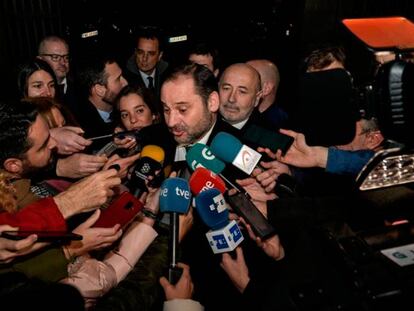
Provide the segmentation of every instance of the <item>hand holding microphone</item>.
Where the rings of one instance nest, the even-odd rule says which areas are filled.
[[[170,222],[169,253],[168,281],[173,284],[177,282],[181,275],[182,270],[177,265],[177,251],[179,240],[179,214],[186,214],[190,206],[191,194],[188,182],[184,179],[175,177],[176,178],[168,178],[162,183],[160,191],[160,211],[164,213],[171,213]]]
[[[147,145],[142,149],[140,157],[137,161],[133,171],[129,182],[130,188],[134,189],[134,196],[139,197],[142,192],[147,192],[147,188],[145,182],[149,176],[154,176],[149,185],[150,186],[156,188],[160,185],[164,177],[162,169],[162,165],[165,157],[165,152],[161,147],[154,145]],[[160,172],[157,174],[155,173]]]
[[[217,173],[220,175],[210,175],[211,179],[207,179],[209,174],[205,173],[197,173],[192,179],[191,185],[196,188],[209,187],[213,184],[222,185],[223,183],[222,178],[230,188],[238,189],[238,193],[231,196],[227,195],[226,198],[234,211],[248,222],[257,236],[264,240],[276,234],[275,228],[269,224],[267,220],[263,215],[250,200],[250,197],[243,188],[236,185],[231,182],[221,174],[219,174],[221,170],[217,172],[217,168],[224,168],[224,164],[221,165],[222,162],[213,155],[208,147],[204,145],[198,146],[196,143],[187,153],[187,161],[190,166],[194,167],[204,167],[210,170],[210,164],[213,168],[213,173]],[[225,187],[217,187],[225,193]],[[195,182],[199,179],[199,183]],[[201,169],[199,168],[196,171]]]

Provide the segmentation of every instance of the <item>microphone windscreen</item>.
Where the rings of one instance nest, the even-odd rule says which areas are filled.
[[[189,166],[194,170],[198,167],[204,167],[208,169],[217,174],[220,174],[224,170],[225,166],[223,162],[216,158],[216,157],[207,146],[203,144],[197,143],[192,146],[187,152],[186,156],[186,160]]]
[[[195,207],[199,215],[202,220],[207,226],[213,230],[216,230],[224,227],[229,221],[229,211],[228,206],[221,192],[217,189],[213,188],[204,191],[198,194],[195,199]]]
[[[152,158],[162,164],[163,164],[164,158],[165,158],[165,154],[164,150],[160,147],[156,145],[146,145],[146,146],[142,148],[141,154],[140,156],[141,158],[146,157]]]
[[[209,170],[203,167],[198,167],[193,173],[190,178],[189,181],[190,188],[193,194],[196,195],[203,191],[213,188],[218,189],[223,194],[226,190],[226,186],[223,180],[218,176]]]
[[[219,132],[212,141],[210,145],[210,149],[213,154],[223,161],[227,163],[232,163],[236,157],[243,146],[241,142],[237,138],[230,134],[223,132]]]
[[[160,191],[159,203],[161,212],[175,212],[181,214],[186,214],[189,208],[191,199],[191,195],[190,188],[188,183],[185,179],[176,177],[174,178],[169,178],[164,181],[161,186]]]

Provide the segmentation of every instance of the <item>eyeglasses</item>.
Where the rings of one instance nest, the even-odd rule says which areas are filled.
[[[64,55],[54,54],[41,54],[41,56],[45,56],[50,57],[53,62],[58,62],[62,60],[65,62],[69,62],[70,58],[70,55],[68,54]]]

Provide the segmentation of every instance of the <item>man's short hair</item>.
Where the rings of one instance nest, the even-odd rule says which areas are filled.
[[[194,63],[187,63],[173,69],[166,75],[164,83],[170,81],[176,80],[181,76],[187,76],[191,77],[194,82],[196,93],[202,97],[204,103],[207,104],[210,94],[215,91],[218,92],[218,83],[216,78],[211,70],[204,66]]]
[[[31,103],[31,99],[25,99],[20,102],[14,103],[0,103],[0,132],[2,133],[0,136],[0,162],[3,166],[4,161],[10,158],[15,158],[24,159],[25,157],[25,153],[31,148],[32,143],[29,139],[29,129],[35,121],[38,115],[37,107]]]
[[[213,64],[214,70],[219,68],[221,64],[220,63],[220,56],[218,50],[209,43],[207,42],[195,42],[190,48],[188,53],[189,57],[191,54],[200,55],[211,55],[211,56],[213,60]]]
[[[345,64],[346,57],[343,47],[334,46],[332,47],[326,47],[315,50],[310,53],[305,59],[305,65],[307,69],[320,70],[325,68],[332,64],[333,62],[337,61],[343,65]]]
[[[60,42],[64,44],[68,50],[69,52],[69,47],[66,41],[62,38],[58,36],[54,35],[50,35],[43,38],[39,44],[38,49],[38,55],[41,55],[47,53],[46,48],[46,44],[49,42]]]
[[[105,71],[105,67],[107,64],[111,64],[116,62],[115,58],[111,56],[105,55],[103,56],[99,56],[87,59],[82,62],[80,73],[80,81],[82,86],[86,92],[86,93],[90,94],[90,91],[94,85],[99,84],[107,86],[108,77]]]
[[[138,43],[139,39],[141,39],[141,38],[154,40],[154,39],[158,40],[159,50],[160,52],[164,50],[164,46],[165,44],[163,36],[160,29],[158,27],[152,26],[141,26],[136,32],[136,41],[134,42]]]

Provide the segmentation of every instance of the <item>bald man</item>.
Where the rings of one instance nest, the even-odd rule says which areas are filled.
[[[260,74],[261,84],[262,93],[261,100],[258,107],[258,110],[267,121],[267,122],[271,123],[274,129],[288,127],[288,116],[286,112],[282,109],[276,105],[276,97],[280,81],[279,71],[276,65],[272,62],[266,59],[254,59],[256,60],[252,60],[245,62],[256,70]]]

